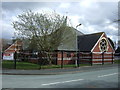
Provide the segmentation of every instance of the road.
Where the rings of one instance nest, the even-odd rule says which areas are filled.
[[[2,78],[2,88],[118,88],[118,67],[111,67],[113,68],[108,67],[110,68],[106,68],[99,70],[92,70],[83,72],[79,72],[68,74],[51,75],[3,75]]]

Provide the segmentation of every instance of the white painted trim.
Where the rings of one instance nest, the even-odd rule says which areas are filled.
[[[102,61],[102,59],[92,59],[92,61]]]
[[[110,46],[112,49],[114,54],[115,51],[112,46],[109,40],[108,39],[108,38],[104,32],[98,40],[94,47],[92,48],[91,52],[92,52],[101,39],[104,34],[109,44],[107,45],[111,45]],[[108,48],[109,50],[109,47]]]
[[[14,41],[16,42],[14,43],[10,46],[4,51],[5,53],[8,49],[9,51],[9,47],[10,48],[14,45],[16,45],[14,44],[18,41]]]
[[[112,59],[104,59],[104,61],[112,61]]]
[[[100,54],[103,52],[92,52],[94,54],[98,54],[96,53]],[[115,53],[113,52],[105,52],[103,53],[110,54]]]
[[[109,48],[108,39],[106,37],[102,37],[101,40],[104,39],[106,40],[107,44],[107,50],[106,50],[107,52]],[[102,51],[100,46],[100,42],[99,44],[99,48],[102,53]],[[105,34],[104,33],[104,35],[105,35]]]
[[[74,58],[63,58],[63,60],[76,60],[76,57],[72,57]],[[57,58],[58,60],[62,60],[62,58]]]
[[[103,33],[100,38],[99,38],[97,42],[91,50],[92,53],[95,47],[96,47],[99,42],[101,38],[104,34],[105,33]]]
[[[105,35],[107,40],[111,48],[112,48],[113,52],[115,52],[115,51],[112,46],[109,40],[108,41],[108,37],[106,35],[105,33]]]
[[[93,61],[102,61],[102,59],[93,59]],[[112,59],[104,59],[104,61],[112,61]]]

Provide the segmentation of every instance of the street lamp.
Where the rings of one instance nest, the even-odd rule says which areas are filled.
[[[77,68],[78,60],[77,59],[78,49],[77,36],[77,27],[81,26],[83,24],[80,24],[76,25],[76,59],[75,64]]]
[[[83,24],[78,24],[76,27],[77,30],[77,27],[82,25]]]

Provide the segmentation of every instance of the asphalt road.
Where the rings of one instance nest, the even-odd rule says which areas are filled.
[[[51,75],[3,75],[2,78],[2,88],[118,88],[118,67],[113,67],[111,68],[105,68],[98,70],[93,70],[82,72],[71,73],[67,74]]]

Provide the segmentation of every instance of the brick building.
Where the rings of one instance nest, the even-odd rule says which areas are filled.
[[[78,56],[81,64],[81,62],[85,63],[89,63],[89,62],[93,64],[101,64],[112,63],[112,62],[114,59],[114,52],[115,52],[112,45],[111,44],[111,43],[104,32],[100,32],[100,33],[89,34],[85,35],[78,35],[77,38],[77,45],[75,46],[78,46],[77,53],[78,51]],[[63,58],[64,62],[62,63],[67,64],[75,63],[75,61],[77,57],[76,52],[72,52],[64,51],[63,54]],[[61,64],[61,57],[62,57],[61,53],[58,53],[58,62],[56,63]],[[103,60],[104,58],[104,62]]]
[[[22,41],[18,41],[20,40],[16,41],[7,48],[3,53],[3,60],[13,60],[14,58],[13,59],[15,51],[18,52],[22,49]]]
[[[78,61],[81,63],[89,63],[96,64],[111,63],[113,61],[114,55],[113,55],[115,51],[114,50],[112,45],[111,44],[111,43],[104,32],[95,33],[91,34],[84,34],[75,29],[71,27],[69,27],[69,29],[64,32],[62,36],[64,40],[63,41],[59,47],[57,49],[57,54],[56,52],[54,56],[53,54],[53,58],[56,57],[54,61],[57,63],[55,64],[62,64],[60,63],[67,64],[73,64],[78,63]],[[23,47],[29,46],[25,44],[26,42],[24,39],[23,44],[21,41],[17,41],[13,44],[7,49],[5,51],[3,57],[3,59],[10,56],[13,56],[13,54],[16,50],[18,53],[21,48],[22,50],[22,45],[24,45]],[[34,61],[33,60],[29,60],[30,62],[36,62],[34,58]],[[79,56],[79,60],[77,61],[77,60]],[[104,62],[103,60],[104,58]],[[63,59],[63,63],[62,61]]]

